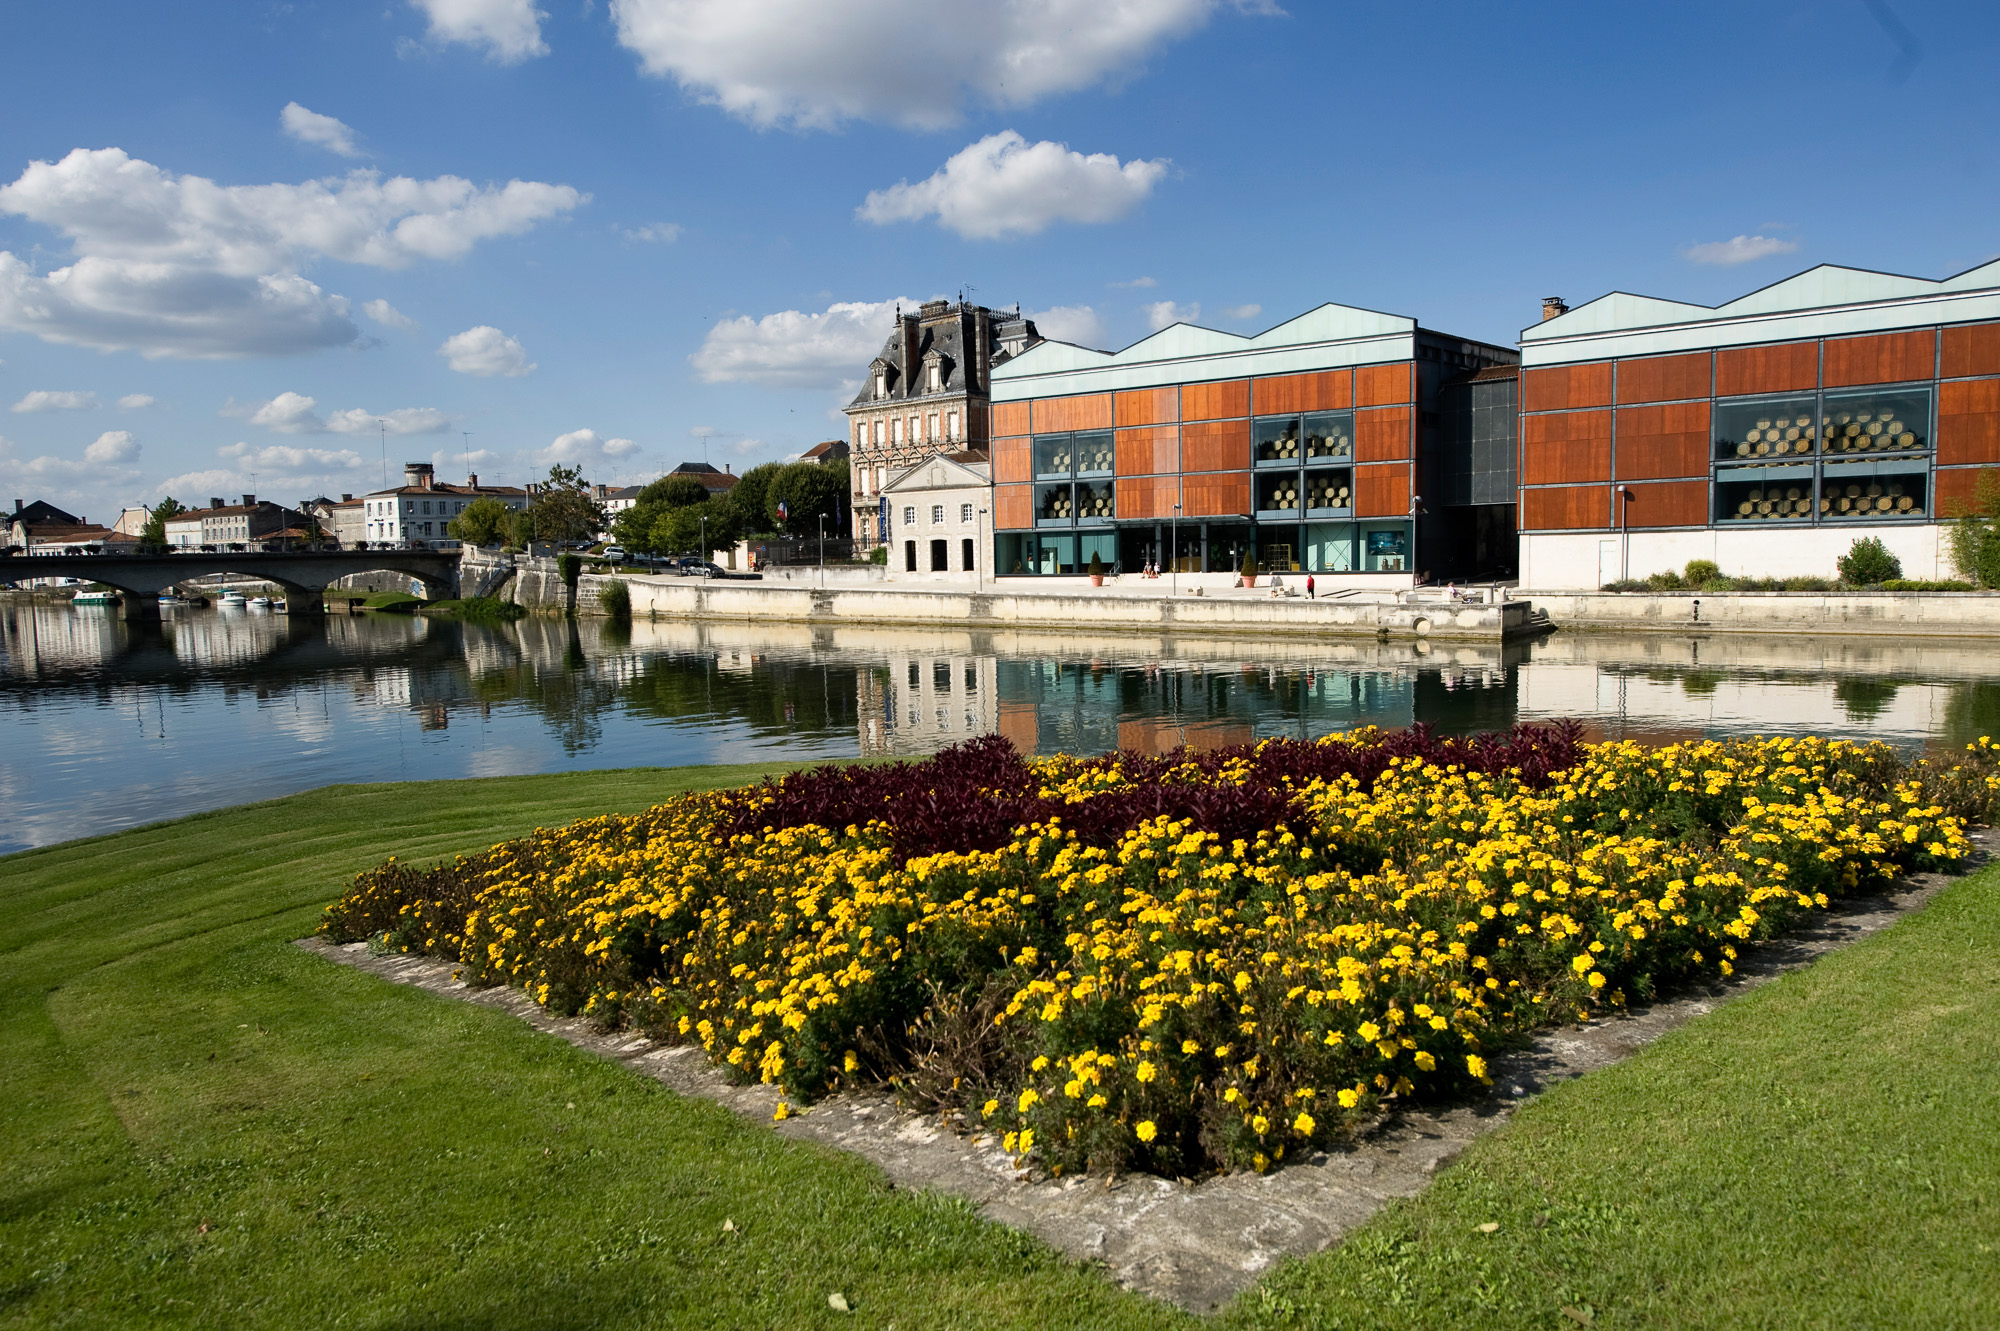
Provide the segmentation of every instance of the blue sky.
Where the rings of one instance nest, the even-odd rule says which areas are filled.
[[[1822,261],[1939,278],[1999,255],[2000,7],[1896,0],[1624,6],[1344,5],[1178,0],[1007,0],[961,5],[872,0],[390,0],[375,4],[72,2],[11,8],[0,136],[0,496],[45,497],[104,521],[125,504],[255,492],[284,500],[377,487],[386,453],[516,483],[569,459],[604,481],[632,482],[701,456],[742,469],[842,433],[838,407],[885,335],[890,303],[958,293],[1035,313],[1054,334],[1118,348],[1175,318],[1251,333],[1329,299],[1411,315],[1446,331],[1508,343],[1551,293],[1578,302],[1615,288],[1713,304]]]

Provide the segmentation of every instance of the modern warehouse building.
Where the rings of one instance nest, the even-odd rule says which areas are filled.
[[[1709,559],[1736,576],[1833,575],[1836,561],[1860,535],[1879,535],[1913,579],[1951,576],[1943,522],[1972,496],[1980,468],[2000,463],[2000,261],[1939,281],[1823,265],[1714,308],[1616,292],[1547,318],[1521,335],[1519,492],[1520,572],[1524,587],[1587,588]]]
[[[1451,562],[1486,558],[1496,572],[1513,561],[1514,416],[1492,404],[1512,401],[1515,351],[1426,329],[1414,319],[1328,303],[1252,338],[1177,324],[1116,353],[1045,340],[991,370],[993,576],[1074,576],[1087,572],[1094,556],[1108,569],[1234,576],[1248,559],[1260,574],[1314,573],[1325,586],[1408,587],[1422,570],[1442,576]]]

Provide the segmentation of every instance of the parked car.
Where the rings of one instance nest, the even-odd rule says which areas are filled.
[[[607,546],[602,552],[602,558],[612,563],[621,564],[628,561],[627,553],[622,547],[614,546]]]

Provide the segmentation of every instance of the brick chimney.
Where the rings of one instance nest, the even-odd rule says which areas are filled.
[[[225,501],[220,497],[210,497],[208,507],[212,509],[218,509],[225,506]]]
[[[422,462],[405,462],[405,483],[407,487],[429,490],[433,488],[434,476],[433,464]]]
[[[244,494],[242,497],[242,506],[248,508],[256,506],[256,498],[254,494]]]
[[[1543,298],[1542,305],[1542,320],[1546,321],[1559,316],[1568,312],[1568,307],[1562,298],[1557,295]]]
[[[341,502],[344,503],[351,502],[353,498],[352,494],[348,492],[343,492],[341,496]]]
[[[475,490],[479,488],[479,480],[476,473],[468,473],[468,488]]]

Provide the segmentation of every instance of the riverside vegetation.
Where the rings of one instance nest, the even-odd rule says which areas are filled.
[[[325,913],[321,933],[454,960],[473,983],[521,985],[542,1004],[700,1046],[735,1075],[781,1086],[779,1117],[844,1085],[883,1082],[1054,1172],[1141,1169],[1173,1176],[1276,1166],[1292,1153],[1338,1141],[1386,1105],[1461,1097],[1488,1081],[1488,1058],[1544,1026],[1590,1017],[1679,982],[1731,973],[1742,947],[1784,931],[1839,897],[1964,858],[1966,822],[1990,820],[2000,788],[2000,749],[1982,739],[1955,760],[1906,761],[1885,747],[1809,738],[1586,746],[1566,724],[1461,740],[1374,731],[1193,754],[1026,760],[993,738],[914,763],[800,772],[754,788],[686,795],[641,813],[585,819],[425,869],[394,860],[362,875]]]

